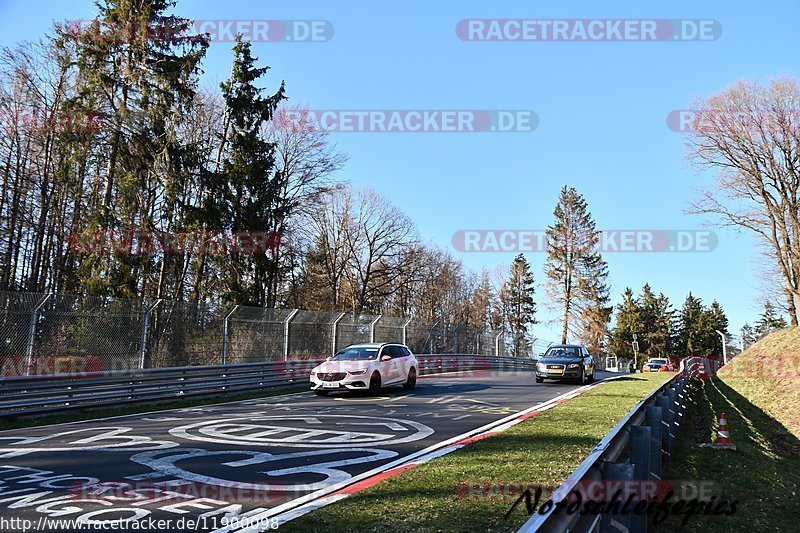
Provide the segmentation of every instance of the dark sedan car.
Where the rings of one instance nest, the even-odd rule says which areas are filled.
[[[576,380],[582,383],[593,382],[595,375],[595,366],[592,357],[584,346],[578,345],[554,345],[549,347],[542,357],[537,361],[535,373],[536,383],[542,383],[544,379],[561,380]]]

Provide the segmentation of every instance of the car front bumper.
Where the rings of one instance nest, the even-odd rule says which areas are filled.
[[[348,374],[342,379],[333,381],[321,380],[316,376],[310,376],[311,390],[313,391],[322,390],[326,391],[347,390],[363,390],[367,389],[367,377],[364,375],[352,375]]]
[[[545,371],[536,370],[535,375],[540,378],[551,379],[576,379],[580,378],[580,368],[575,369],[565,369],[563,373],[553,373]]]

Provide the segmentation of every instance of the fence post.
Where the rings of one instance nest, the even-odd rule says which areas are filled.
[[[404,324],[402,330],[402,344],[407,345],[407,326],[414,320],[412,319],[408,319]]]
[[[289,326],[291,321],[299,311],[299,309],[293,309],[287,317],[284,322],[284,360],[288,360],[289,348]]]
[[[140,346],[139,369],[144,369],[145,365],[146,346],[148,329],[150,315],[163,300],[158,298],[154,304],[146,309],[143,317],[143,321],[141,333]]]
[[[32,365],[34,345],[35,341],[36,328],[38,321],[38,313],[51,296],[52,294],[48,293],[42,298],[32,312],[31,317],[26,354],[26,376],[30,375]]]
[[[342,312],[335,320],[332,325],[332,349],[331,353],[332,355],[336,354],[336,340],[337,326],[340,320],[344,317],[346,313]]]
[[[501,338],[503,334],[502,332],[495,336],[495,356],[498,357],[500,356],[499,345],[500,347],[500,338]]]
[[[375,342],[374,333],[374,328],[378,321],[382,318],[382,314],[380,314],[371,322],[370,327],[370,342]]]
[[[221,364],[225,365],[227,362],[228,340],[228,321],[231,316],[239,309],[239,305],[235,305],[223,318],[223,332],[222,355],[222,359]]]

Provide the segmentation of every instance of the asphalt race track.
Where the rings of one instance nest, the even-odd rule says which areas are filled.
[[[466,376],[443,375],[421,378],[415,390],[389,389],[377,397],[348,393],[319,397],[310,392],[252,400],[0,432],[0,515],[11,532],[15,524],[37,530],[76,530],[77,519],[99,527],[106,521],[124,521],[118,530],[170,530],[225,531],[242,529],[257,520],[262,529],[270,525],[269,518],[398,464],[420,452],[464,436],[477,429],[578,388],[578,384],[554,383],[534,384],[532,373],[479,371]]]

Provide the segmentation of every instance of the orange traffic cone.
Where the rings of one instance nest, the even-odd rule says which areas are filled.
[[[722,412],[719,417],[719,426],[717,438],[711,446],[711,447],[719,449],[727,449],[736,450],[736,447],[731,440],[726,418],[726,414]]]

